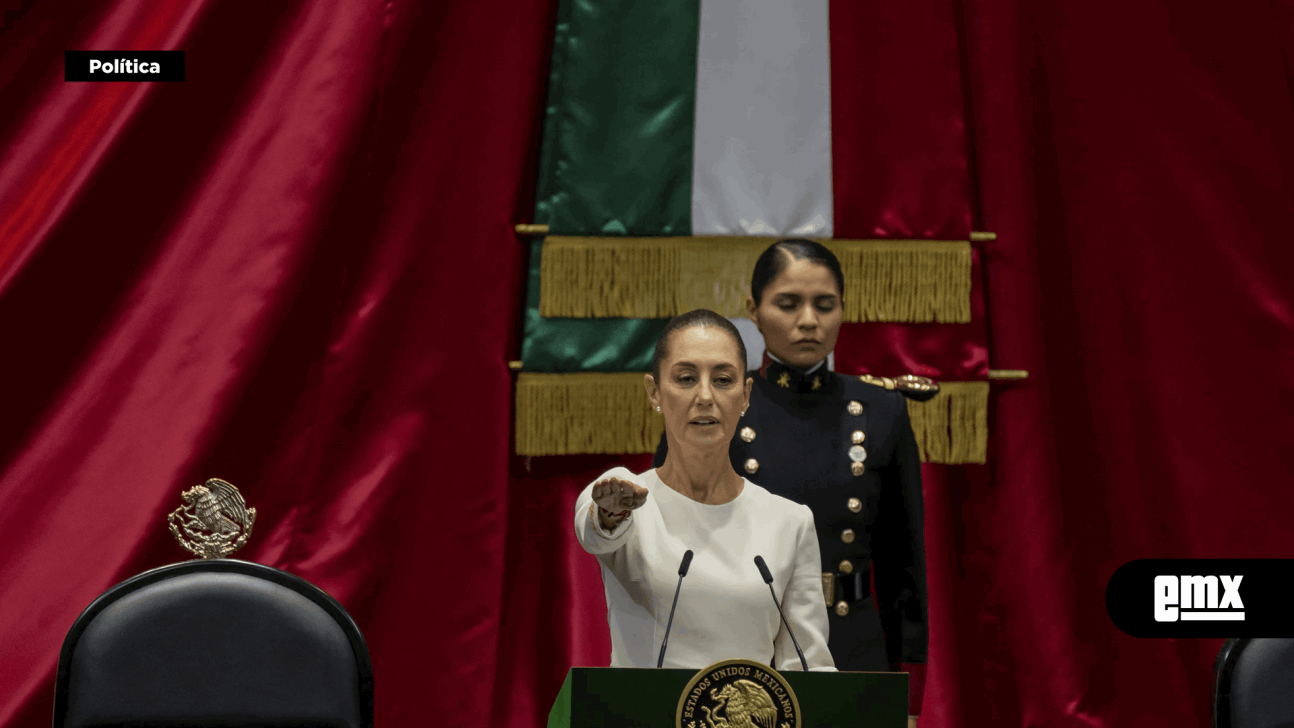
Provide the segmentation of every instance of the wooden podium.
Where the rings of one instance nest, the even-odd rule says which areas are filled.
[[[698,671],[672,669],[590,668],[577,667],[570,670],[549,714],[547,728],[674,728],[681,697]],[[908,675],[904,673],[874,672],[788,672],[779,673],[793,692],[798,702],[802,728],[907,728]],[[695,719],[695,728],[711,728],[711,723]]]

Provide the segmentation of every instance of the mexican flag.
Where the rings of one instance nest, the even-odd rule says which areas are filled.
[[[924,459],[940,462],[983,462],[987,400],[986,330],[971,230],[971,203],[959,52],[953,3],[896,4],[862,0],[560,0],[537,180],[535,218],[546,236],[532,241],[524,336],[517,389],[516,451],[526,455],[653,452],[662,426],[644,398],[642,382],[657,335],[670,317],[701,306],[731,317],[743,316],[753,261],[775,238],[793,236],[818,239],[839,257],[845,278],[841,333],[834,364],[840,373],[932,376],[944,386],[938,400],[909,407]]]
[[[967,240],[971,227],[960,77],[951,5],[940,12],[894,14],[878,2],[811,0],[592,0],[561,3],[554,45],[536,221],[548,224],[552,234],[580,236],[797,236],[813,238]]]

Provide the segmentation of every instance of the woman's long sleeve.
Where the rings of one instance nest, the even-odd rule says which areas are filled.
[[[836,669],[828,645],[829,620],[823,597],[820,563],[820,552],[812,513],[807,506],[796,506],[802,513],[796,538],[795,564],[790,581],[780,596],[784,614],[793,631],[811,671],[832,671]],[[803,670],[785,623],[779,629],[774,641],[774,668],[778,670]]]
[[[602,528],[592,496],[592,491],[595,484],[608,478],[617,478],[640,484],[640,477],[623,467],[618,467],[605,472],[586,487],[578,497],[576,502],[574,523],[576,535],[582,547],[588,552],[595,555],[605,555],[617,551],[626,544],[634,527],[634,517],[632,512],[610,532]]]

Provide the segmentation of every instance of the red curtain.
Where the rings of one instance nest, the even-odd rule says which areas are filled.
[[[1030,370],[1028,382],[999,389],[993,421],[989,480],[956,494],[963,549],[957,613],[959,677],[956,720],[987,718],[1007,725],[1207,725],[1211,668],[1219,640],[1135,640],[1114,630],[1104,611],[1103,588],[1115,568],[1134,558],[1292,557],[1294,536],[1285,523],[1294,506],[1288,438],[1294,427],[1294,284],[1288,227],[1294,212],[1294,113],[1288,71],[1290,25],[1279,26],[1272,5],[1156,2],[962,2],[981,227],[999,235],[985,250],[993,364]]]
[[[335,595],[358,619],[373,652],[382,725],[538,726],[569,664],[604,664],[609,647],[596,564],[572,543],[571,503],[580,486],[613,463],[645,468],[645,458],[511,458],[509,358],[515,358],[523,250],[510,227],[528,208],[553,11],[551,3],[398,2],[170,3],[112,1],[83,16],[47,2],[21,3],[0,41],[0,381],[0,725],[47,725],[58,645],[79,610],[116,581],[185,556],[162,525],[182,488],[216,475],[238,484],[260,515],[245,558],[296,572]],[[1294,307],[1287,228],[1294,215],[1294,105],[1290,6],[1126,2],[1050,3],[955,1],[978,228],[999,234],[981,250],[992,366],[1029,369],[1029,380],[995,387],[989,466],[926,469],[932,625],[923,725],[1206,725],[1213,641],[1138,641],[1117,633],[1104,614],[1103,587],[1114,568],[1136,557],[1294,556],[1288,434],[1294,421]],[[63,84],[62,51],[82,48],[185,49],[189,80],[175,84]],[[920,38],[891,40],[918,53]]]
[[[507,564],[511,381],[507,363],[518,325],[523,247],[512,231],[515,210],[531,205],[527,176],[534,148],[553,18],[546,3],[514,2],[503,10],[472,2],[373,3],[350,0],[195,4],[120,0],[73,11],[64,3],[36,2],[4,33],[0,197],[4,281],[0,299],[4,413],[0,423],[0,725],[49,725],[53,672],[63,635],[82,608],[109,586],[140,571],[187,558],[167,533],[163,517],[179,505],[179,490],[216,475],[238,485],[259,515],[249,546],[237,556],[295,572],[336,596],[359,621],[373,653],[379,725],[481,726],[506,687],[495,690],[496,666],[516,647],[499,641],[501,619],[533,606],[509,601],[506,585],[529,576]],[[173,84],[63,84],[64,49],[185,49],[188,79]]]

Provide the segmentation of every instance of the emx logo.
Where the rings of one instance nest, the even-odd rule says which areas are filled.
[[[1289,610],[1285,592],[1294,579],[1294,560],[1285,559],[1199,560],[1147,560],[1132,561],[1119,568],[1110,578],[1106,591],[1106,608],[1111,619],[1120,630],[1134,637],[1155,638],[1294,637],[1294,617]]]
[[[1154,617],[1157,622],[1193,621],[1244,621],[1244,614],[1239,589],[1243,575],[1191,576],[1157,575],[1154,579]],[[1219,599],[1219,587],[1221,587],[1221,599]]]

